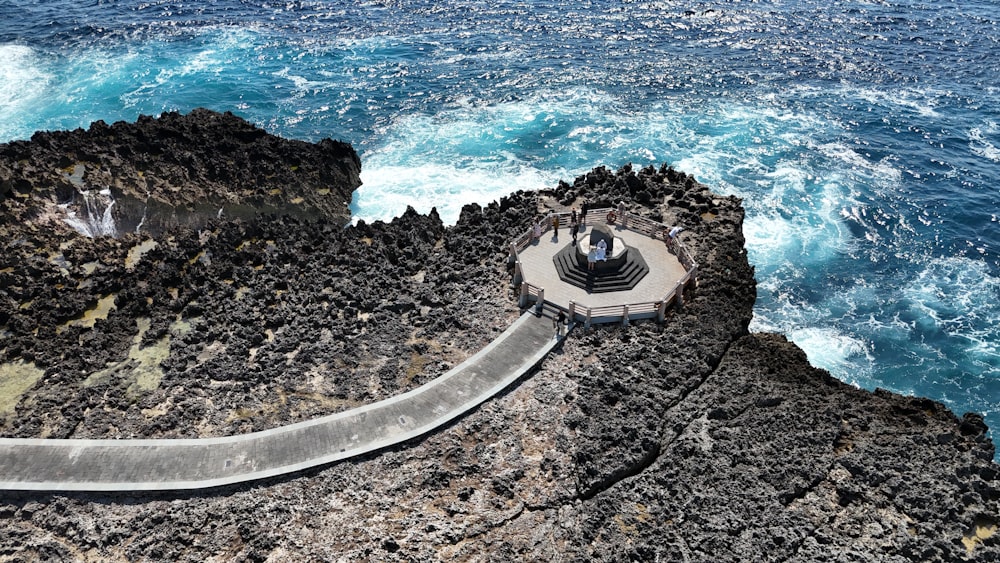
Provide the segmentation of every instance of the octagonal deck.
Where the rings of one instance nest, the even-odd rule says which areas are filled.
[[[562,281],[557,272],[552,257],[572,241],[568,227],[561,227],[557,239],[550,228],[544,232],[539,240],[529,244],[518,252],[517,257],[521,264],[524,281],[534,287],[544,290],[544,301],[567,310],[571,302],[575,302],[577,308],[592,308],[613,307],[631,304],[660,302],[668,297],[677,285],[687,279],[688,273],[675,255],[668,250],[662,239],[652,237],[648,234],[618,225],[612,227],[615,236],[621,238],[625,244],[639,250],[649,267],[649,273],[631,290],[602,293],[590,293],[584,289]],[[605,223],[596,217],[589,216],[588,226],[577,236],[580,240],[589,235],[594,221]]]

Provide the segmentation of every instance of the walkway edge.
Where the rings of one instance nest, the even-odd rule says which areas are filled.
[[[553,338],[524,360],[517,369],[513,369],[491,387],[426,423],[396,434],[389,438],[359,444],[355,447],[324,455],[262,470],[232,475],[221,478],[186,481],[113,482],[71,481],[0,481],[0,490],[47,491],[158,491],[203,489],[259,480],[297,472],[379,450],[423,435],[450,422],[482,404],[537,367],[562,340]],[[208,446],[241,442],[252,446],[255,440],[290,433],[298,429],[329,424],[377,409],[382,409],[414,398],[463,374],[464,370],[486,356],[501,343],[518,331],[521,326],[534,320],[534,315],[529,312],[523,314],[492,342],[462,363],[427,384],[396,396],[356,408],[314,419],[267,430],[240,435],[211,438],[117,440],[113,439],[60,439],[6,438],[0,439],[0,450],[7,456],[19,447],[31,449],[104,447],[109,448]]]

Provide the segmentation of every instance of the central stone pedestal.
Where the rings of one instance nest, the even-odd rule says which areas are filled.
[[[610,250],[610,246],[605,251],[605,260],[595,260],[595,269],[603,271],[616,269],[622,266],[627,259],[630,250],[619,237],[615,242],[613,251]],[[578,264],[582,267],[588,268],[588,258],[590,250],[596,247],[585,241],[580,241],[576,248],[576,256]]]
[[[577,249],[577,261],[580,266],[590,269],[589,262],[594,259],[594,269],[602,271],[614,270],[619,268],[625,263],[629,250],[621,238],[616,237],[607,225],[594,225],[591,229],[590,234],[578,242]]]

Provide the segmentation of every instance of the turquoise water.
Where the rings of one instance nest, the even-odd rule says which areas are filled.
[[[669,163],[721,191],[745,198],[747,245],[760,286],[752,329],[782,331],[806,350],[813,363],[856,385],[933,397],[958,412],[983,412],[992,428],[1000,428],[1000,190],[1000,61],[1000,8],[989,1],[817,1],[689,2],[658,1],[508,2],[354,1],[85,2],[0,0],[0,141],[27,138],[36,130],[71,128],[202,106],[234,112],[280,135],[311,140],[330,137],[351,141],[362,155],[364,183],[351,206],[357,219],[389,219],[410,205],[423,212],[435,206],[446,221],[454,221],[464,203],[492,201],[513,190],[546,187],[600,165]]]

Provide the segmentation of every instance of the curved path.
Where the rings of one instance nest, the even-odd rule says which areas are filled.
[[[287,474],[369,452],[420,436],[470,411],[536,367],[557,344],[550,319],[525,313],[491,344],[452,370],[419,388],[379,402],[332,415],[261,432],[220,438],[111,440],[103,439],[0,439],[0,489],[47,491],[159,491],[209,488]]]

